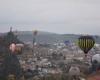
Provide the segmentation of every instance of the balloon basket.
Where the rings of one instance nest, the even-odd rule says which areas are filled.
[[[87,62],[88,62],[88,58],[86,53],[84,56],[84,61]]]

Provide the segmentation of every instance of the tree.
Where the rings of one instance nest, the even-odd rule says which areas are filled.
[[[8,32],[4,37],[5,42],[8,47],[11,43],[23,43],[16,37],[18,36],[15,36],[13,32]]]

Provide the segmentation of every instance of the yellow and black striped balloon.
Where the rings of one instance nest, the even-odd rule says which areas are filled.
[[[94,38],[91,36],[81,36],[80,38],[79,36],[78,43],[79,47],[83,50],[86,55],[90,49],[91,51],[91,48],[94,46],[95,42]]]

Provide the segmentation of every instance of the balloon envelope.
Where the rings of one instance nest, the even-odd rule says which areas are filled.
[[[65,41],[64,43],[66,46],[70,44],[70,41]]]
[[[91,51],[91,48],[94,46],[95,42],[94,38],[91,36],[81,36],[80,38],[79,36],[78,43],[78,44],[81,49],[82,50],[83,50],[86,55],[90,49]]]
[[[95,54],[92,58],[92,62],[95,60],[100,63],[100,54]]]
[[[12,43],[10,46],[10,50],[13,52],[15,52],[16,46],[16,44]]]
[[[36,29],[33,33],[33,35],[35,35],[36,36],[38,32]]]

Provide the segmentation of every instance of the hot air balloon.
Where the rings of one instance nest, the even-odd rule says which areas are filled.
[[[78,44],[80,48],[80,49],[84,51],[85,55],[87,55],[88,51],[91,50],[95,43],[95,41],[93,37],[91,36],[87,36],[89,35],[85,36],[82,36],[78,38]]]
[[[100,54],[96,54],[92,56],[92,63],[95,59],[99,64],[100,62]]]
[[[36,42],[36,37],[38,33],[38,31],[37,30],[33,30],[33,48],[32,52],[34,53],[34,46]]]
[[[22,49],[23,51],[24,45],[22,44],[18,44],[12,43],[9,48],[11,51],[12,52],[16,54],[22,54]]]
[[[15,52],[16,48],[16,44],[12,43],[9,48],[11,48],[9,49],[13,52]]]
[[[69,45],[70,45],[70,41],[68,40],[64,42],[66,46]]]
[[[33,33],[34,36],[36,36],[38,32],[37,30],[34,30]]]
[[[38,32],[39,31],[35,30],[33,32],[33,45],[36,41],[36,37]]]

